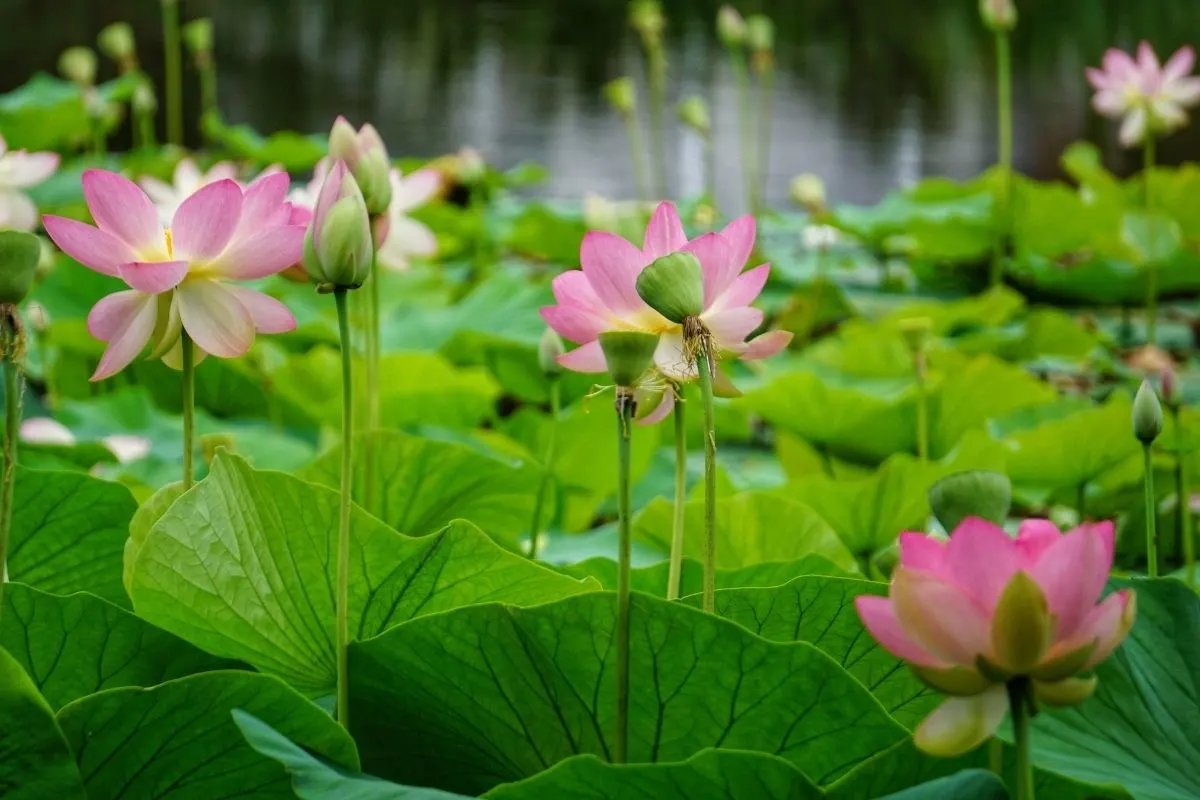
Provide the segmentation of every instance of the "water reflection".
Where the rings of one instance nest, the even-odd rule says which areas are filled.
[[[244,0],[233,2],[182,0],[186,17],[208,13],[217,24],[221,103],[229,119],[267,129],[324,130],[335,113],[375,121],[396,152],[428,157],[470,143],[504,166],[530,158],[548,166],[552,177],[543,191],[554,196],[577,197],[589,189],[616,196],[633,193],[623,128],[600,98],[600,86],[614,76],[641,73],[641,55],[626,23],[622,0]],[[769,197],[782,203],[790,176],[808,170],[824,176],[837,200],[871,202],[891,188],[933,173],[969,177],[990,163],[994,147],[994,91],[989,38],[979,24],[975,0],[761,0],[741,4],[744,10],[770,13],[778,25],[778,68]],[[1057,160],[1065,144],[1082,137],[1103,143],[1110,163],[1135,166],[1115,145],[1112,126],[1092,115],[1082,71],[1112,41],[1130,47],[1143,35],[1164,51],[1182,44],[1183,35],[1200,29],[1200,7],[1192,0],[1061,0],[1035,4],[1017,1],[1022,17],[1015,44],[1016,160],[1020,170],[1046,178],[1058,173]],[[739,201],[734,84],[712,30],[716,1],[668,0],[672,99],[699,93],[713,103],[720,180],[731,206]],[[3,62],[3,86],[12,86],[33,68],[50,68],[60,48],[91,39],[103,23],[137,14],[144,61],[158,64],[157,6],[149,0],[96,3],[84,0],[56,3],[52,13],[34,0],[19,0],[16,15],[29,22],[30,41]],[[701,189],[701,144],[673,121],[669,131],[672,191],[685,194]],[[1162,152],[1169,161],[1200,157],[1200,130],[1170,138]],[[73,7],[64,26],[62,6]]]

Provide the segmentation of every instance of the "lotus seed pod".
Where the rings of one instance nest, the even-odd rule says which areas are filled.
[[[620,387],[634,387],[645,372],[651,367],[659,339],[659,335],[633,331],[608,331],[600,334],[598,338],[605,357],[609,374],[616,385]]]
[[[760,14],[756,14],[746,18],[746,41],[750,49],[755,52],[765,53],[773,51],[775,36],[774,25],[770,18]]]
[[[13,230],[0,230],[0,304],[18,304],[26,297],[33,283],[41,254],[41,242],[35,234]]]
[[[182,27],[182,37],[193,56],[201,56],[212,52],[214,39],[212,21],[207,18],[196,18]]]
[[[135,57],[135,39],[132,27],[127,22],[115,22],[102,29],[97,37],[97,45],[101,52],[113,60],[120,62],[125,62]]]
[[[641,271],[636,282],[636,291],[646,303],[673,323],[682,324],[688,317],[698,317],[704,310],[704,280],[702,268],[696,256],[688,252],[675,252],[659,258]]]
[[[810,214],[817,213],[825,208],[826,202],[826,188],[822,179],[815,174],[807,173],[794,177],[790,184],[790,197],[794,202],[807,210]]]
[[[711,121],[708,107],[704,99],[698,96],[690,96],[681,102],[678,112],[681,121],[701,134],[707,137],[711,132]]]
[[[69,80],[81,87],[94,86],[97,68],[97,56],[93,50],[84,46],[76,46],[66,49],[59,57],[58,66],[60,73]]]

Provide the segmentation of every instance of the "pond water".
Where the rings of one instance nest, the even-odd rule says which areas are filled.
[[[216,26],[221,105],[228,119],[267,129],[324,130],[336,113],[375,122],[398,155],[431,156],[471,144],[501,167],[532,159],[546,165],[551,175],[540,191],[554,197],[577,198],[589,190],[616,197],[634,194],[624,129],[601,96],[600,87],[612,77],[641,74],[642,57],[621,0],[180,0],[184,17],[211,15]],[[934,173],[967,178],[991,164],[995,147],[995,97],[990,36],[980,26],[975,0],[761,0],[741,3],[743,12],[762,11],[776,19],[778,67],[768,199],[783,203],[791,175],[810,170],[825,178],[836,201],[873,202],[895,187]],[[1200,33],[1200,4],[1193,0],[1017,0],[1022,18],[1014,44],[1017,167],[1040,178],[1058,175],[1058,158],[1066,144],[1085,137],[1102,145],[1108,164],[1133,170],[1137,160],[1116,146],[1114,125],[1091,112],[1083,67],[1097,62],[1110,43],[1130,48],[1143,36],[1167,53]],[[23,35],[0,55],[0,91],[14,87],[36,69],[51,70],[62,47],[92,41],[101,25],[120,18],[136,22],[143,60],[155,71],[162,69],[157,3],[152,0],[58,0],[0,0],[4,19],[20,21]],[[713,31],[717,0],[665,0],[669,21],[670,99],[699,93],[712,103],[723,201],[738,203],[736,92],[729,68]],[[698,193],[702,185],[702,145],[669,114],[670,183],[674,194]],[[1161,154],[1168,162],[1200,158],[1200,127],[1167,140]]]

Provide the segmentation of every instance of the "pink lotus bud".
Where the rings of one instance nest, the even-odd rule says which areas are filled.
[[[305,245],[304,266],[320,292],[358,288],[369,277],[374,255],[370,218],[360,188],[343,161],[338,161],[327,175],[320,192]]]
[[[344,162],[358,184],[369,212],[373,216],[385,214],[391,202],[392,192],[390,177],[391,166],[386,146],[375,128],[368,122],[357,133],[345,118],[339,116],[335,122],[329,138],[330,158]]]

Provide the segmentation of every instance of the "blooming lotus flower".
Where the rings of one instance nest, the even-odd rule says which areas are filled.
[[[294,329],[295,319],[282,303],[256,290],[230,285],[226,281],[259,279],[280,272],[301,259],[305,227],[288,224],[291,209],[284,201],[290,179],[282,172],[263,176],[245,190],[228,178],[203,186],[179,205],[169,228],[164,228],[149,197],[131,181],[116,173],[90,169],[83,174],[83,191],[96,226],[48,214],[43,220],[48,235],[67,255],[93,270],[122,280],[131,288],[102,298],[88,315],[89,332],[109,344],[91,380],[106,378],[126,367],[153,340],[152,357],[162,357],[171,367],[180,365],[181,331],[186,331],[198,348],[198,358],[208,353],[229,359],[243,354],[251,347],[256,332],[279,333]]]
[[[994,734],[1009,707],[1005,681],[1015,679],[1030,680],[1036,700],[1047,705],[1070,705],[1081,702],[1093,692],[1096,679],[1076,677],[1108,658],[1131,629],[1136,611],[1133,591],[1118,591],[1099,601],[1113,560],[1113,526],[1109,522],[1079,526],[1064,535],[1048,520],[1026,520],[1015,539],[995,524],[968,517],[945,543],[915,532],[900,536],[900,559],[888,597],[858,596],[856,606],[864,625],[886,650],[905,661],[929,685],[951,696],[922,722],[913,736],[918,747],[937,755],[956,755],[972,749]]]
[[[193,159],[186,157],[179,161],[176,166],[171,184],[150,176],[141,177],[138,182],[158,210],[163,225],[170,225],[176,211],[182,202],[202,187],[221,180],[237,178],[237,166],[231,162],[225,161],[216,163],[208,171],[201,171]]]
[[[0,229],[12,229],[30,232],[36,228],[38,218],[36,205],[20,190],[37,185],[47,179],[59,166],[59,157],[56,153],[42,152],[30,153],[24,150],[8,151],[4,138],[0,135]]]
[[[682,326],[667,319],[643,301],[636,288],[638,275],[652,262],[675,251],[691,252],[699,260],[704,280],[704,312],[699,316],[712,334],[717,354],[751,360],[766,358],[784,349],[793,336],[789,331],[771,331],[747,341],[747,337],[763,323],[763,312],[750,305],[763,289],[770,270],[768,263],[742,273],[754,247],[757,226],[751,215],[735,220],[719,233],[709,233],[689,241],[674,205],[664,202],[657,207],[647,227],[641,249],[613,233],[593,230],[585,236],[581,249],[581,269],[566,272],[553,279],[553,292],[559,304],[541,309],[542,317],[562,337],[582,345],[559,358],[562,366],[581,373],[605,373],[606,362],[597,336],[609,330],[639,331],[661,335],[654,361],[658,373],[675,383],[696,379],[696,367],[685,358]],[[644,421],[655,422],[667,416],[674,404],[673,392],[667,392],[658,408]]]
[[[432,169],[420,169],[405,177],[398,168],[393,168],[390,173],[392,192],[385,229],[376,233],[382,240],[377,253],[378,262],[385,268],[400,271],[407,269],[412,257],[428,258],[437,254],[437,239],[427,226],[407,216],[409,212],[425,204],[441,190],[442,182],[440,174]]]
[[[1189,120],[1186,108],[1200,104],[1200,77],[1189,75],[1195,63],[1195,51],[1189,46],[1180,48],[1163,66],[1147,41],[1139,45],[1136,60],[1118,49],[1109,49],[1104,56],[1102,69],[1088,68],[1086,72],[1089,81],[1096,90],[1092,104],[1100,114],[1114,119],[1124,118],[1118,136],[1123,145],[1131,147],[1141,143],[1147,135],[1168,134],[1185,126]]]

